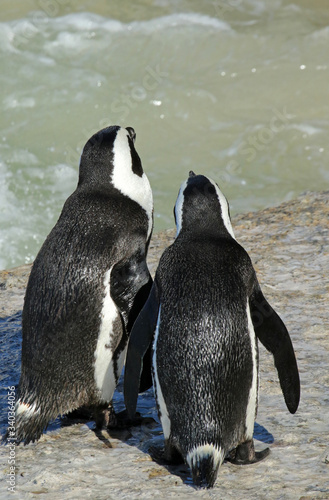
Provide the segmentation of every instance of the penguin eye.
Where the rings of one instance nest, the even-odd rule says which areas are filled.
[[[205,189],[206,192],[212,195],[215,195],[216,194],[216,190],[214,185],[210,183],[210,184],[207,185]]]

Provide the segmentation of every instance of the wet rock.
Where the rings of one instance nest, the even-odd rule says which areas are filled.
[[[283,319],[290,333],[295,349],[301,377],[301,403],[296,415],[291,415],[286,409],[271,355],[260,345],[260,393],[257,423],[255,427],[255,448],[260,449],[269,446],[272,452],[267,459],[255,465],[240,467],[224,462],[213,490],[201,491],[194,490],[187,466],[162,466],[151,460],[148,449],[162,444],[162,433],[157,418],[152,391],[147,391],[139,400],[138,410],[146,419],[141,426],[113,434],[104,431],[99,435],[93,431],[93,422],[55,425],[37,443],[16,447],[15,462],[16,470],[15,493],[8,491],[7,475],[10,471],[8,446],[0,448],[3,477],[0,486],[0,498],[73,498],[121,499],[150,498],[199,498],[205,499],[220,498],[240,500],[251,499],[309,499],[329,499],[329,316],[328,312],[329,292],[329,193],[306,193],[295,200],[270,209],[233,217],[233,225],[237,239],[246,248],[254,263],[264,294]],[[0,272],[0,316],[7,318],[21,309],[30,266]],[[153,274],[163,249],[173,241],[175,233],[173,229],[153,236],[149,254],[149,264]],[[123,408],[122,381],[115,394],[115,409],[120,412]]]

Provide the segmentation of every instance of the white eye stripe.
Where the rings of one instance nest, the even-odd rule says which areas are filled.
[[[153,197],[151,187],[145,172],[141,177],[134,173],[132,169],[132,161],[131,152],[128,139],[129,138],[129,134],[127,130],[123,128],[118,130],[113,147],[113,162],[112,185],[122,193],[138,203],[146,212],[149,220],[148,237],[151,233],[153,225]]]
[[[227,200],[215,182],[210,179],[209,179],[212,184],[214,185],[221,208],[222,218],[225,226],[228,231],[233,238],[235,239],[235,237],[232,226],[229,213],[229,209]]]
[[[175,206],[175,214],[177,231],[176,232],[176,237],[177,237],[181,229],[182,225],[182,217],[183,211],[184,197],[183,193],[187,185],[188,180],[186,180],[186,181],[182,183],[180,189]]]
[[[211,179],[207,178],[209,182],[213,185],[216,191],[217,196],[221,211],[223,222],[227,230],[231,236],[235,239],[235,237],[230,218],[229,211],[228,202],[216,183]],[[184,192],[189,180],[189,179],[182,183],[180,189],[176,202],[175,207],[176,225],[177,229],[176,236],[177,237],[182,227],[182,222],[184,206]]]
[[[165,439],[169,439],[171,430],[171,423],[165,400],[163,396],[161,387],[158,376],[157,361],[157,344],[159,335],[160,325],[161,303],[160,305],[158,315],[157,323],[154,336],[152,365],[153,367],[153,378],[157,402],[159,407],[161,424],[163,429],[164,437]]]

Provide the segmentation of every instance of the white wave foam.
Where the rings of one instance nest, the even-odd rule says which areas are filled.
[[[22,97],[20,98],[15,95],[16,94],[12,94],[8,96],[3,100],[4,109],[21,108],[33,108],[35,105],[35,99],[32,97]]]
[[[160,29],[167,29],[171,27],[196,26],[211,28],[222,31],[227,31],[231,30],[230,25],[226,22],[217,18],[197,13],[176,13],[165,16],[153,18],[149,20],[135,21],[128,23],[123,23],[117,20],[108,18],[92,13],[83,12],[71,14],[54,19],[53,22],[56,25],[60,25],[61,31],[74,28],[78,31],[84,32],[87,30],[93,30],[101,28],[105,30],[113,33],[127,30],[142,33],[156,32]]]
[[[289,129],[294,129],[299,131],[310,136],[320,133],[323,131],[321,128],[312,126],[313,125],[301,123],[299,124],[293,124],[286,127]]]
[[[0,49],[4,52],[17,52],[17,49],[13,46],[13,42],[15,35],[11,25],[7,23],[0,23]]]
[[[146,35],[155,34],[164,30],[179,28],[181,30],[191,27],[196,28],[219,31],[232,31],[228,23],[219,19],[208,16],[195,13],[181,13],[173,14],[144,21],[134,21],[130,23],[123,23],[113,19],[109,19],[95,14],[87,13],[76,13],[57,18],[51,21],[51,25],[56,31],[60,30],[55,40],[45,42],[45,49],[54,56],[58,49],[65,49],[69,51],[76,50],[80,52],[84,50],[90,49],[90,44],[103,48],[109,43],[109,39],[101,36],[101,32],[113,35],[120,33],[129,32],[129,36],[136,34]]]
[[[226,22],[216,18],[196,13],[178,13],[149,20],[150,21],[137,21],[133,22],[129,25],[132,30],[143,32],[153,32],[170,28],[194,26],[193,27],[199,26],[200,27],[211,28],[217,31],[231,31],[230,25]]]

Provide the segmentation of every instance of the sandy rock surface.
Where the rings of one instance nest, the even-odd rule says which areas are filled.
[[[221,466],[215,487],[211,490],[196,490],[192,485],[188,470],[185,466],[165,467],[151,460],[148,450],[150,446],[160,446],[162,441],[161,428],[157,419],[152,391],[148,391],[139,401],[138,411],[146,418],[141,426],[109,434],[105,431],[97,435],[93,430],[93,422],[56,427],[42,436],[38,443],[17,447],[15,451],[16,478],[14,493],[7,490],[9,448],[0,446],[1,468],[0,498],[77,499],[165,499],[169,498],[232,499],[238,500],[255,499],[294,500],[329,499],[329,279],[329,192],[321,193],[306,193],[297,199],[274,208],[234,217],[233,225],[237,239],[245,248],[252,259],[265,296],[283,319],[289,331],[295,348],[301,379],[301,403],[296,415],[290,415],[285,405],[271,355],[260,345],[260,396],[255,438],[256,450],[270,446],[271,452],[267,459],[255,465],[241,467],[226,463]],[[13,270],[0,272],[0,317],[7,319],[21,309],[30,266],[24,266]],[[153,237],[149,257],[150,271],[155,272],[157,262],[164,248],[173,240],[174,231],[167,231]],[[115,395],[116,410],[123,409],[122,384]]]

